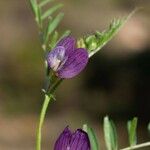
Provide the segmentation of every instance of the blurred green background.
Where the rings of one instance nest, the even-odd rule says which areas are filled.
[[[92,58],[84,71],[78,76],[73,79],[64,81],[58,90],[56,95],[57,101],[50,104],[49,110],[43,132],[43,150],[52,150],[53,144],[58,135],[65,126],[69,125],[72,130],[83,126],[82,124],[87,123],[94,128],[101,143],[102,149],[105,149],[104,144],[102,128],[102,123],[104,115],[108,115],[114,120],[117,125],[117,129],[119,136],[120,147],[124,147],[128,145],[126,127],[126,121],[134,116],[139,117],[138,137],[140,142],[150,139],[147,132],[147,125],[150,118],[150,29],[150,1],[148,0],[68,0],[61,0],[66,6],[62,9],[65,13],[65,17],[61,25],[60,29],[72,29],[72,34],[77,38],[97,30],[101,31],[108,27],[111,20],[115,17],[121,17],[130,13],[136,7],[143,7],[143,9],[135,14],[124,27],[115,38],[96,55]],[[43,53],[40,47],[40,43],[38,35],[38,30],[27,0],[1,0],[0,3],[0,150],[33,150],[35,143],[35,133],[38,116],[43,100],[43,96],[41,90],[44,84],[44,74]]]

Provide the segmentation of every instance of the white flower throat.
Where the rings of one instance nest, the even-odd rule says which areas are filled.
[[[54,71],[57,71],[62,68],[65,63],[67,59],[67,57],[65,55],[65,51],[61,51],[58,53],[53,57],[52,66],[51,66]]]

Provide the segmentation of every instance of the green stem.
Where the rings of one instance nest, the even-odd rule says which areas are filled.
[[[55,91],[58,86],[62,81],[62,79],[60,79],[56,81],[50,90],[46,95],[45,93],[45,96],[43,104],[40,115],[39,122],[37,130],[36,143],[36,150],[41,150],[41,145],[42,133],[42,129],[46,114],[48,106],[52,98],[53,98],[52,95]]]
[[[49,91],[51,92],[48,92],[48,95],[54,93],[56,89],[60,84],[63,80],[64,79],[59,79],[52,85],[53,86],[48,88],[50,88]]]
[[[132,150],[141,148],[150,146],[150,142],[145,142],[147,143],[144,143],[133,146],[121,149],[122,150]]]
[[[41,135],[43,123],[45,119],[46,111],[48,107],[48,105],[51,99],[52,98],[47,95],[45,95],[44,101],[41,112],[40,117],[39,123],[37,131],[37,135],[36,146],[36,150],[41,150]]]

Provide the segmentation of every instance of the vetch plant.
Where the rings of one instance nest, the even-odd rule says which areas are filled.
[[[30,0],[30,4],[39,30],[39,34],[41,41],[41,46],[44,52],[45,59],[44,61],[45,65],[46,87],[42,90],[44,94],[44,100],[41,111],[38,125],[37,129],[36,146],[36,150],[41,150],[42,130],[43,125],[47,109],[50,102],[55,99],[54,93],[63,80],[66,79],[72,78],[80,73],[86,66],[90,58],[99,51],[100,51],[102,47],[108,43],[128,20],[132,16],[136,10],[132,12],[126,17],[119,19],[114,19],[110,24],[109,28],[102,32],[97,31],[90,35],[85,36],[80,38],[76,40],[71,34],[71,30],[65,30],[61,35],[57,28],[64,16],[63,12],[57,13],[63,5],[59,3],[51,7],[47,10],[45,10],[46,6],[54,0]],[[94,130],[85,124],[82,129],[78,129],[74,132],[71,132],[67,126],[57,140],[54,147],[54,150],[101,150]],[[106,150],[119,150],[118,146],[117,133],[115,125],[108,117],[104,117],[104,137],[106,145]],[[150,146],[150,142],[145,143],[137,145],[136,129],[137,127],[137,118],[135,118],[128,122],[129,147],[122,149],[123,150],[130,150],[137,149],[143,147]]]

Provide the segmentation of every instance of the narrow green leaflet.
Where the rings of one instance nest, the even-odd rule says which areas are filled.
[[[113,121],[112,120],[110,121],[111,125],[111,130],[112,134],[113,138],[112,136],[113,140],[113,146],[114,150],[117,150],[118,148],[118,139],[116,127]]]
[[[98,142],[96,136],[96,135],[93,129],[92,128],[88,128],[88,134],[90,138],[90,142],[91,144],[92,150],[99,150]]]
[[[100,150],[98,145],[98,141],[97,140],[96,135],[93,129],[89,127],[88,126],[86,123],[84,126],[83,124],[83,129],[86,133],[87,131],[88,136],[89,136],[91,147],[92,150]]]
[[[136,136],[137,124],[138,120],[135,116],[133,119],[133,120],[128,121],[127,126],[128,132],[129,142],[130,146],[133,146],[137,144],[137,134]]]
[[[106,117],[104,119],[104,126],[103,124],[104,130],[104,136],[107,149],[108,150],[112,150],[112,142],[111,137],[110,124],[109,119],[110,118]]]
[[[51,2],[55,0],[43,0],[43,1],[39,3],[39,7],[42,7]]]
[[[41,18],[43,19],[41,20],[43,20],[50,16],[59,9],[63,7],[63,4],[58,4],[49,9],[43,14]]]
[[[117,135],[116,128],[113,122],[109,120],[108,116],[107,115],[104,119],[104,126],[103,124],[104,130],[104,136],[107,149],[108,150],[117,150],[118,148],[117,139]]]
[[[55,46],[58,40],[58,37],[59,35],[57,31],[55,31],[52,36],[50,40],[50,47],[52,50]]]
[[[42,25],[41,14],[41,10],[39,6],[37,6],[37,13],[36,20],[40,28]]]
[[[41,18],[41,10],[39,6],[40,5],[38,5],[36,0],[30,0],[30,4],[33,12],[35,16],[35,19],[39,27],[41,27],[42,23]]]
[[[33,12],[36,18],[38,15],[37,8],[38,6],[36,0],[31,0],[29,1]]]
[[[46,34],[45,42],[47,42],[49,36],[57,27],[61,21],[63,19],[64,15],[63,13],[59,13],[54,19],[49,21]]]
[[[64,14],[62,13],[57,14],[54,18],[52,15],[64,5],[59,3],[52,6],[47,10],[48,11],[43,12],[42,7],[47,6],[48,3],[55,1],[53,0],[40,0],[42,1],[34,0],[29,0],[30,2],[31,7],[35,17],[35,19],[39,28],[41,41],[42,41],[42,48],[45,52],[47,48],[50,48],[47,46],[51,46],[49,47],[53,48],[60,38],[58,36],[58,31],[57,33],[56,29],[60,23],[64,16]],[[64,32],[65,35],[69,35],[70,33],[70,31],[68,29],[67,32]]]
[[[83,37],[86,46],[89,51],[89,57],[91,57],[96,53],[105,45],[115,36],[122,27],[135,12],[137,10],[134,10],[134,11],[130,13],[127,17],[120,19],[114,19],[111,23],[108,29],[104,31],[101,33],[97,31],[98,32],[96,32],[92,35],[88,36],[84,38]]]

